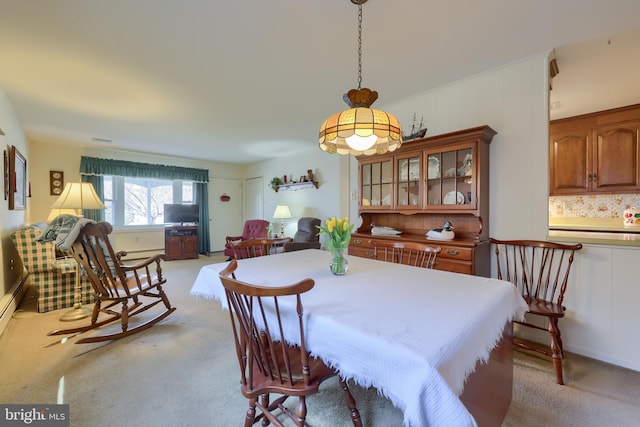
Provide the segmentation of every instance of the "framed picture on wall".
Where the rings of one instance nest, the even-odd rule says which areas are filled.
[[[50,195],[54,195],[56,196],[60,195],[63,189],[64,185],[64,171],[50,171]]]
[[[23,210],[26,208],[27,188],[27,165],[25,157],[23,156],[15,146],[11,146],[9,157],[9,172],[8,176],[9,180],[9,210]]]

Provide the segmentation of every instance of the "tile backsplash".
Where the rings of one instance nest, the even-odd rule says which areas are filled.
[[[567,196],[549,196],[549,217],[555,217],[588,218],[622,218],[624,210],[633,207],[640,207],[640,194],[608,194],[604,195],[589,195]]]

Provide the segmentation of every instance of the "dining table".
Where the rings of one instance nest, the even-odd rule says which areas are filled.
[[[292,284],[306,278],[314,279],[315,286],[302,296],[306,334],[306,345],[311,354],[336,369],[341,376],[363,387],[373,387],[403,412],[405,427],[432,426],[476,426],[477,422],[460,398],[467,379],[477,366],[488,361],[491,351],[501,342],[505,328],[513,319],[522,319],[528,306],[511,282],[495,279],[423,268],[352,256],[348,258],[348,272],[340,277],[330,272],[331,253],[323,250],[309,249],[240,260],[236,272],[237,279],[256,286],[279,286]],[[228,263],[224,262],[203,266],[193,284],[190,295],[219,300],[223,309],[227,309],[225,292],[218,274]],[[292,305],[290,321],[297,322]]]

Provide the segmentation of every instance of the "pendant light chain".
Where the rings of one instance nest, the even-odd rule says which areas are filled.
[[[361,88],[362,76],[362,58],[361,60],[362,54],[362,4],[359,4],[358,7],[358,81],[358,90],[362,89]]]
[[[368,88],[362,88],[362,25],[363,17],[362,6],[368,0],[349,0],[358,7],[357,72],[357,89],[351,89],[343,95],[343,100],[350,108],[334,114],[325,120],[320,128],[319,137],[319,143],[320,149],[328,153],[336,153],[342,155],[368,155],[381,154],[394,151],[402,145],[402,130],[396,117],[384,111],[370,108],[378,97],[378,93]]]

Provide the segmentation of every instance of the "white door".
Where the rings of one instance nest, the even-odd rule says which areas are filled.
[[[209,187],[210,225],[210,244],[212,252],[224,250],[225,240],[226,236],[237,236],[242,233],[243,225],[243,215],[242,208],[243,204],[242,191],[242,179],[212,178]],[[224,201],[220,198],[224,193],[229,197],[229,201]]]
[[[245,203],[245,220],[252,219],[264,219],[264,188],[263,177],[257,177],[255,178],[250,178],[245,180],[245,188],[246,192]]]

